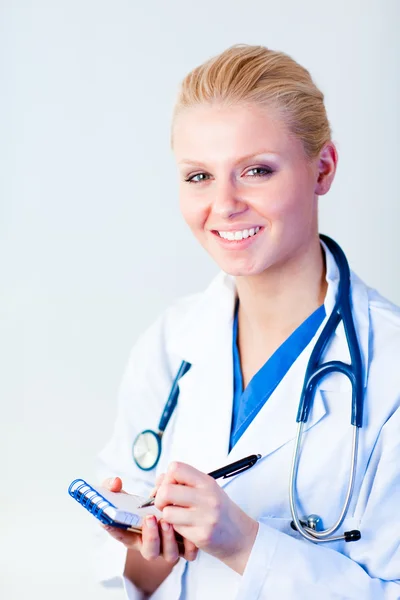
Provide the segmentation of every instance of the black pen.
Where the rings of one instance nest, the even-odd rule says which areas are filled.
[[[231,477],[240,473],[250,468],[261,458],[261,454],[251,455],[247,457],[234,462],[230,464],[208,473],[208,475],[215,479]],[[145,502],[137,508],[143,508],[148,507],[154,505],[155,498],[151,497]]]

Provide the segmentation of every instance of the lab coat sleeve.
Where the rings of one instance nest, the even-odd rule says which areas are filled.
[[[166,318],[164,313],[138,340],[131,353],[119,389],[117,414],[111,438],[99,454],[96,466],[96,479],[99,484],[105,479],[115,476],[121,477],[125,491],[147,497],[155,482],[155,470],[147,472],[139,469],[134,462],[132,456],[132,444],[137,434],[142,430],[151,428],[157,430],[158,422],[173,379],[171,366],[166,358],[165,339]],[[131,582],[123,578],[127,549],[96,524],[99,528],[95,535],[94,572],[96,580],[107,587],[124,586],[127,597],[133,600],[141,599],[142,594]]]
[[[306,541],[297,534],[293,537],[260,520],[258,533],[243,575],[236,600],[270,600],[274,598],[285,600],[400,600],[400,409],[398,409],[383,426],[369,462],[357,501],[355,513],[360,519],[361,540],[350,543],[341,543],[346,554],[336,551],[334,542],[327,546]]]

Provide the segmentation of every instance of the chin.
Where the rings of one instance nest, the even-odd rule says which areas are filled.
[[[237,260],[237,264],[234,264],[234,261],[221,261],[217,264],[224,272],[232,276],[238,277],[255,276],[259,275],[265,271],[265,266],[258,264],[239,264],[242,262]]]

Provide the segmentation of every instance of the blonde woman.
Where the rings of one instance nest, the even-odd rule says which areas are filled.
[[[343,276],[332,245],[320,239],[318,229],[318,197],[327,193],[333,183],[338,159],[321,93],[306,70],[287,55],[261,46],[236,45],[191,71],[182,82],[172,121],[172,146],[179,172],[181,210],[189,228],[222,271],[204,292],[182,298],[164,312],[135,344],[121,387],[118,414],[113,437],[100,455],[101,475],[109,489],[148,496],[154,487],[155,506],[162,511],[162,519],[147,517],[142,535],[109,528],[98,566],[103,581],[122,575],[128,597],[161,600],[208,600],[222,598],[240,600],[310,600],[314,599],[391,600],[400,599],[400,369],[400,311],[352,273],[349,296],[361,367],[355,374],[363,405],[362,428],[351,426],[352,382],[343,374],[333,373],[320,380],[300,444],[301,454],[293,492],[299,520],[316,512],[323,521],[290,527],[294,517],[288,493],[297,428],[296,418],[308,361],[319,337],[334,309]],[[132,445],[143,430],[156,430],[173,381],[182,363],[190,366],[179,379],[179,398],[163,432],[160,459],[141,466]],[[322,359],[351,364],[347,335],[341,321],[330,337]],[[253,454],[262,455],[254,466],[230,478],[216,480],[206,473]],[[319,543],[312,532],[328,529],[336,522],[345,504],[346,509],[333,541]],[[351,483],[353,430],[357,431],[355,478]],[[342,533],[356,531],[352,541],[345,542]],[[183,536],[185,546],[179,550],[175,534]]]

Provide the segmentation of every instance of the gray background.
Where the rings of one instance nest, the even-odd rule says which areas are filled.
[[[356,273],[395,302],[400,303],[399,238],[399,105],[400,3],[396,0],[338,0],[334,3],[254,0],[250,2],[227,0],[153,2],[89,0],[0,0],[0,203],[1,324],[0,427],[0,595],[8,600],[27,598],[118,598],[120,591],[102,591],[93,581],[90,567],[89,517],[66,494],[68,483],[77,476],[91,477],[94,457],[110,435],[118,385],[132,344],[138,335],[175,297],[204,288],[217,268],[197,244],[178,213],[176,168],[169,147],[170,117],[178,83],[189,70],[230,45],[239,42],[262,44],[288,53],[309,69],[326,96],[326,104],[339,154],[338,172],[330,193],[320,199],[322,231],[335,237],[343,246]]]

